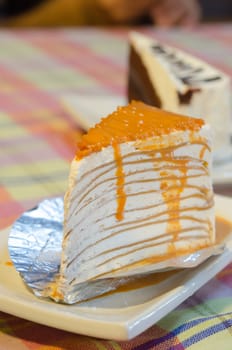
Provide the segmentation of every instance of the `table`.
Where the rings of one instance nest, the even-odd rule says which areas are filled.
[[[126,96],[127,50],[127,28],[107,29],[84,28],[80,29],[25,30],[0,30],[0,229],[7,227],[24,211],[34,206],[44,198],[63,195],[66,188],[70,162],[74,154],[76,139],[80,134],[80,129],[75,120],[62,103],[62,97],[67,94],[88,95],[91,104],[91,96]],[[126,342],[96,339],[81,335],[74,334],[40,325],[0,312],[0,350],[54,349],[168,349],[232,349],[232,263],[178,308],[172,312],[158,323],[133,340]],[[223,70],[232,77],[232,24],[211,24],[192,29],[163,30],[146,27],[141,30],[158,39],[190,52]]]

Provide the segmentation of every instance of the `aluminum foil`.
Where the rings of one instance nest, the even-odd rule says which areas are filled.
[[[43,201],[36,207],[26,212],[14,223],[9,236],[8,247],[10,256],[16,269],[21,275],[28,287],[32,289],[35,294],[40,296],[43,295],[43,291],[47,289],[51,282],[54,282],[59,272],[63,230],[63,198],[54,198]]]
[[[31,210],[25,212],[14,224],[10,233],[8,245],[10,256],[16,269],[20,274],[25,283],[33,292],[36,296],[53,298],[54,301],[70,304],[89,299],[103,294],[113,290],[131,281],[144,276],[143,271],[137,271],[138,274],[131,276],[125,276],[118,278],[110,278],[100,279],[93,281],[87,281],[83,283],[70,286],[64,292],[62,296],[57,295],[54,291],[56,287],[56,282],[59,276],[60,263],[62,250],[63,226],[63,198],[52,198],[42,202],[36,207]],[[211,256],[223,252],[223,245],[216,245],[207,249],[201,250],[191,254],[174,258],[152,266],[152,271],[146,271],[146,274],[179,268],[189,268],[197,266]]]

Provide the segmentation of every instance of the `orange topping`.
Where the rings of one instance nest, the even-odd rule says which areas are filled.
[[[199,130],[204,123],[202,119],[187,117],[164,111],[137,101],[132,101],[132,103],[123,107],[118,107],[118,109],[106,118],[103,118],[99,124],[89,130],[87,134],[83,135],[78,145],[77,157],[80,158],[93,152],[99,151],[104,147],[118,143],[133,141],[140,139],[145,139],[150,137],[168,134],[175,131],[182,131],[186,130],[195,131]]]

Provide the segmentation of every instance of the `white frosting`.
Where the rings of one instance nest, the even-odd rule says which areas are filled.
[[[114,150],[110,145],[98,153],[93,153],[79,161],[74,159],[71,166],[68,191],[65,200],[65,235],[63,243],[63,254],[61,268],[61,276],[58,284],[64,293],[68,283],[75,284],[98,278],[126,276],[154,270],[153,264],[141,264],[136,267],[132,263],[138,263],[144,259],[158,256],[167,252],[171,243],[177,250],[181,247],[186,249],[197,248],[214,240],[214,212],[213,207],[208,207],[208,197],[212,197],[211,170],[211,137],[210,128],[206,125],[198,132],[178,132],[160,137],[154,137],[145,141],[124,143],[120,145],[125,181],[124,190],[126,194],[126,201],[123,220],[117,220],[115,215],[117,211],[117,187],[116,164],[114,156]],[[165,182],[169,187],[177,186],[176,195],[180,194],[180,210],[182,218],[178,219],[183,230],[176,242],[172,244],[173,236],[167,231],[167,223],[170,218],[169,207],[164,198],[164,193],[161,187]],[[155,150],[159,146],[181,145],[171,153],[175,160],[188,156],[187,173],[183,172],[182,166],[173,170],[173,163],[163,159],[160,152],[146,152],[140,150],[147,144],[152,144]],[[202,144],[191,144],[191,139],[201,139],[210,147],[203,154],[203,158],[199,159],[202,149]],[[183,187],[183,192],[178,192],[178,187]],[[186,184],[180,181],[186,176]],[[165,181],[164,176],[170,177]]]
[[[181,79],[184,76],[180,69],[170,60],[166,59],[164,55],[158,53],[153,50],[151,46],[159,44],[158,42],[138,33],[132,32],[130,38],[131,44],[140,56],[147,70],[152,83],[158,95],[162,102],[163,109],[189,116],[202,118],[211,125],[214,131],[214,156],[216,160],[229,156],[231,152],[227,153],[230,148],[231,118],[232,113],[230,92],[231,88],[230,78],[223,73],[200,60],[175,48],[170,47],[165,45],[161,45],[168,53],[172,53],[183,62],[191,65],[194,69],[202,68],[201,72],[194,74],[198,80],[192,80],[191,85],[183,83]],[[181,104],[178,96],[178,92],[183,94],[189,90],[189,88],[195,88],[200,90],[192,94],[191,100],[189,104]],[[199,79],[214,77],[219,75],[221,79],[205,82]]]

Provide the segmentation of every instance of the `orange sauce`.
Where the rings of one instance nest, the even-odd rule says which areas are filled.
[[[204,145],[201,150],[199,158],[202,159],[203,159],[205,153],[207,149],[206,145],[205,147]]]
[[[124,209],[126,201],[126,195],[124,189],[124,185],[125,179],[123,170],[122,159],[120,152],[120,147],[117,143],[113,145],[114,150],[114,154],[115,160],[117,166],[116,168],[117,188],[117,209],[116,216],[117,220],[122,220],[124,216]]]
[[[162,196],[164,201],[167,205],[169,212],[169,217],[171,220],[166,224],[168,225],[167,230],[167,234],[170,232],[180,232],[181,226],[179,218],[180,210],[180,196],[184,189],[187,179],[186,175],[187,171],[187,160],[179,160],[179,168],[183,175],[181,179],[179,175],[174,175],[173,171],[167,171],[160,170],[161,184]],[[169,154],[162,155],[172,159],[173,157],[172,152],[169,152]],[[173,234],[173,241],[176,241],[177,237],[177,234]],[[172,178],[172,180],[166,180],[165,178],[169,176],[169,174]],[[171,244],[169,248],[172,250],[174,246]],[[173,189],[166,191],[169,187],[173,187]]]
[[[52,290],[51,297],[57,301],[59,301],[63,300],[64,296],[64,295],[57,290],[56,285],[54,288],[51,284],[50,288],[52,288]]]
[[[83,135],[78,145],[77,158],[79,159],[93,152],[99,151],[104,147],[117,143],[121,143],[129,141],[143,140],[153,136],[167,135],[174,131],[182,131],[186,130],[195,131],[199,130],[205,123],[202,119],[187,117],[164,111],[154,107],[150,106],[138,101],[133,101],[128,106],[120,107],[114,112],[107,117],[102,119],[101,122],[94,127],[89,129],[87,134]]]

